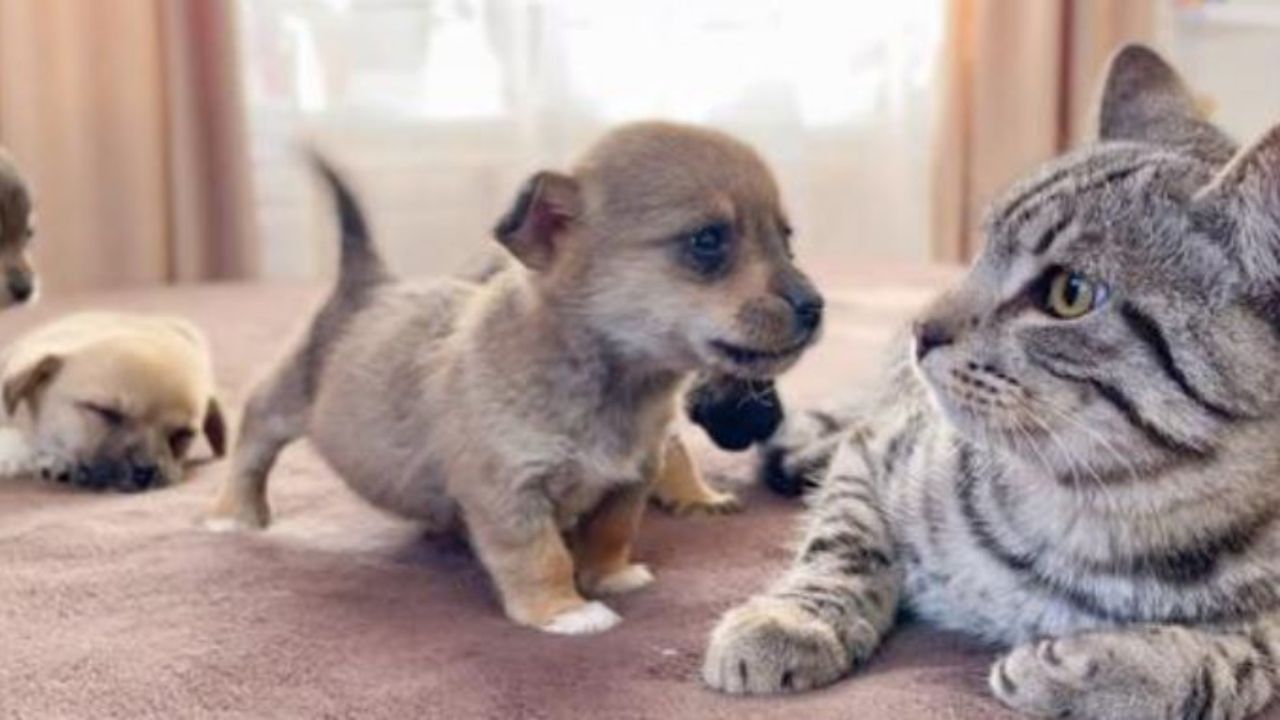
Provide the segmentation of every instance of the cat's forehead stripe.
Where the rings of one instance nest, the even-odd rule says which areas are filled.
[[[1130,162],[1119,167],[1109,167],[1079,180],[1073,176],[1078,167],[1067,168],[1063,173],[1056,175],[1057,181],[1039,185],[1036,194],[1021,197],[1015,203],[1024,206],[1020,212],[1007,210],[1001,214],[1001,223],[1008,223],[1008,232],[1013,235],[1043,208],[1058,208],[1062,206],[1064,198],[1077,196],[1116,184],[1152,164],[1151,158],[1136,162]],[[1067,213],[1041,235],[1030,249],[1033,255],[1042,255],[1048,252],[1071,222],[1073,214]]]

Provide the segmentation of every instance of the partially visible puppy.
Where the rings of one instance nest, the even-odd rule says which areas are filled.
[[[28,302],[34,298],[36,293],[36,277],[27,252],[35,231],[31,197],[30,192],[11,156],[0,147],[0,308]]]
[[[772,175],[753,149],[719,132],[667,123],[639,123],[616,130],[595,146],[570,173],[543,171],[531,177],[494,234],[518,262],[480,284],[453,280],[415,284],[394,281],[376,254],[355,199],[332,170],[322,168],[334,191],[343,232],[338,287],[316,316],[308,333],[249,399],[229,478],[208,521],[213,528],[263,527],[270,519],[265,482],[281,447],[304,434],[352,488],[375,505],[441,530],[461,526],[494,581],[508,618],[550,632],[574,634],[604,631],[620,619],[606,605],[583,598],[635,590],[653,580],[647,567],[632,562],[631,548],[651,486],[662,473],[680,392],[695,371],[715,370],[746,378],[767,378],[788,368],[818,336],[823,300],[791,260],[788,225]]]
[[[214,390],[209,352],[203,336],[190,322],[174,317],[93,312],[67,316],[20,336],[0,357],[0,381],[3,391],[4,426],[0,467],[6,475],[34,473],[85,488],[136,491],[177,483],[183,476],[183,464],[199,432],[203,432],[216,456],[225,450],[225,424]]]

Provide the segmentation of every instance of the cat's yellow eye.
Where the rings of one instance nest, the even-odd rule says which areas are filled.
[[[1060,268],[1050,272],[1046,291],[1042,303],[1043,309],[1052,316],[1062,319],[1072,319],[1084,316],[1104,303],[1109,295],[1106,285],[1091,280],[1080,273]]]

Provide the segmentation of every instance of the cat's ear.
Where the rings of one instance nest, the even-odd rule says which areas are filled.
[[[1106,72],[1097,121],[1099,139],[1139,141],[1191,150],[1212,161],[1225,162],[1236,148],[1229,137],[1205,120],[1193,96],[1175,70],[1153,50],[1138,44],[1123,46],[1112,58]]]
[[[1204,211],[1202,216],[1210,219],[1208,229],[1233,250],[1245,276],[1250,281],[1271,284],[1280,283],[1280,124],[1271,129],[1252,145],[1239,152],[1197,196],[1196,203]]]

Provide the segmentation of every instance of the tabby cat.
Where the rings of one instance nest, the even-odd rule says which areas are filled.
[[[791,474],[826,469],[812,496],[803,540],[793,564],[771,588],[724,615],[712,636],[702,674],[709,685],[735,694],[798,691],[833,683],[871,655],[903,609],[930,622],[1013,648],[990,669],[990,686],[1001,702],[1033,716],[1083,718],[1242,718],[1266,707],[1276,690],[1280,627],[1280,126],[1243,152],[1201,116],[1174,71],[1152,51],[1132,45],[1119,52],[1108,70],[1099,117],[1099,142],[1055,160],[1003,197],[985,222],[986,247],[964,280],[923,314],[881,389],[854,409],[789,418],[773,445],[777,466]]]

